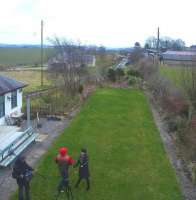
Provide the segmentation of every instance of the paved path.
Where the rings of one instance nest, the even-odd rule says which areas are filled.
[[[38,129],[39,134],[40,132],[40,137],[39,137],[37,142],[31,145],[24,153],[25,156],[27,156],[27,162],[33,167],[40,158],[48,149],[55,138],[62,133],[63,130],[67,127],[70,122],[70,119],[64,119],[61,121],[47,121],[46,119],[42,119],[42,128]],[[16,181],[11,177],[11,168],[3,168],[5,169],[0,169],[0,199],[3,200],[7,200],[9,199],[12,192],[16,191],[17,187]],[[71,118],[75,115],[76,111],[71,114]]]

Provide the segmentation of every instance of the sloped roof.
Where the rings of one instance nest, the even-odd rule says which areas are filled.
[[[192,51],[167,51],[162,54],[167,55],[167,54],[174,55],[180,55],[185,56],[183,55],[188,56],[196,56],[196,52]]]
[[[10,92],[14,90],[22,88],[28,85],[20,81],[18,81],[14,79],[4,76],[0,75],[0,95],[2,95],[6,93]]]
[[[168,60],[184,61],[194,61],[195,63],[196,59],[196,52],[192,51],[167,51],[163,53],[162,52],[163,59]]]

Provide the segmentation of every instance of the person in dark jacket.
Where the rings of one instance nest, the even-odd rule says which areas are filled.
[[[12,177],[15,179],[16,179],[19,189],[18,194],[18,200],[30,200],[30,182],[33,174],[32,173],[33,169],[26,163],[25,158],[24,156],[19,156],[14,164],[12,173]],[[25,196],[25,198],[23,197]],[[25,195],[24,194],[25,192]]]
[[[79,167],[79,177],[77,182],[75,186],[77,188],[79,185],[82,179],[85,179],[87,184],[87,186],[86,190],[89,190],[90,188],[90,183],[89,179],[90,175],[89,172],[88,159],[87,150],[84,148],[82,148],[81,151],[79,158],[75,166],[73,167]]]
[[[55,162],[57,163],[61,177],[60,184],[59,182],[58,188],[58,192],[57,196],[59,195],[62,190],[63,192],[63,188],[65,188],[67,193],[68,199],[69,199],[70,194],[72,197],[71,188],[69,184],[69,176],[68,172],[69,166],[74,164],[76,162],[67,154],[67,150],[68,151],[66,147],[63,147],[59,149],[59,153],[55,158]]]

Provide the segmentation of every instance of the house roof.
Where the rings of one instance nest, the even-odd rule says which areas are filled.
[[[4,76],[0,75],[0,95],[2,95],[9,92],[13,91],[17,89],[23,88],[24,87],[28,85],[20,81],[18,81],[14,79]]]
[[[196,52],[192,51],[167,51],[163,53],[164,55],[168,54],[173,55],[179,55],[192,56],[196,56]]]
[[[167,51],[163,53],[162,54],[163,58],[167,60],[167,59],[170,60],[186,61],[196,61],[196,52],[192,51]]]

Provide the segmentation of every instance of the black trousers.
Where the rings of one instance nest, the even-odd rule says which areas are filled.
[[[86,180],[87,188],[85,189],[89,190],[90,188],[90,181],[88,177],[86,178],[79,177],[77,182],[75,186],[76,187],[78,187],[82,179],[85,179]]]
[[[18,184],[19,189],[18,192],[18,200],[30,200],[30,188],[29,183],[26,183],[22,184]]]
[[[58,192],[56,198],[57,200],[59,198],[61,191],[65,189],[65,190],[68,200],[71,199],[73,199],[73,196],[71,188],[69,184],[69,180],[65,178],[61,177],[63,178],[60,180],[57,190],[58,188]]]
[[[62,177],[62,178],[59,183],[58,188],[58,190],[59,192],[65,188],[68,188],[69,187],[69,183],[68,179]]]

